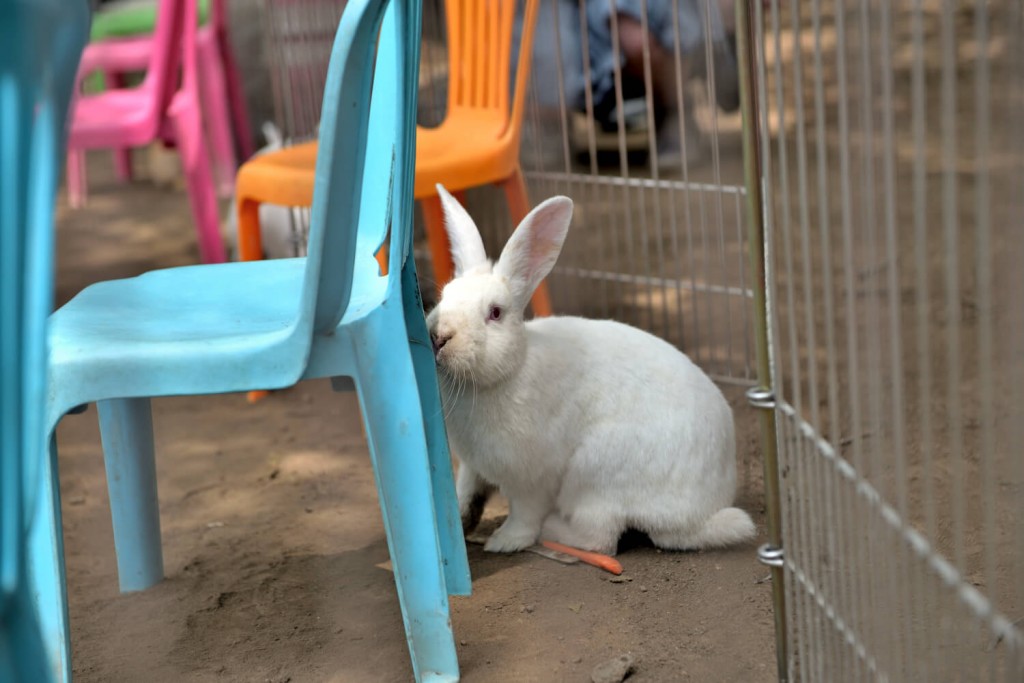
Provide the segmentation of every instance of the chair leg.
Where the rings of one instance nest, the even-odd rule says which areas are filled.
[[[237,229],[238,257],[240,261],[251,261],[263,259],[259,215],[259,203],[251,198],[239,195],[237,199]],[[269,390],[252,390],[247,393],[247,399],[249,403],[254,404],[269,395]]]
[[[248,197],[239,195],[237,199],[236,209],[237,213],[237,229],[238,257],[240,261],[249,261],[262,260],[263,256],[262,249],[262,241],[259,211],[260,203]]]
[[[131,153],[131,148],[114,148],[113,154],[116,176],[120,182],[131,182],[133,175],[133,171]],[[110,90],[123,88],[125,84],[125,79],[123,74],[115,72],[104,72],[103,76],[106,88]]]
[[[425,230],[431,255],[431,260],[434,272],[434,279],[438,295],[446,284],[452,279],[453,269],[450,251],[450,244],[445,230],[443,209],[439,197],[435,195],[420,200],[423,214]]]
[[[514,174],[499,184],[504,191],[509,208],[512,221],[515,228],[526,216],[530,210],[528,195],[521,170],[517,168]],[[544,317],[552,315],[552,309],[546,281],[543,281],[536,289],[531,300],[531,306],[535,317]]]
[[[174,126],[176,144],[181,158],[198,239],[201,258],[204,263],[220,263],[226,260],[225,248],[220,233],[216,193],[208,160],[198,101],[189,91],[179,92],[170,108],[170,113]]]
[[[57,463],[56,436],[50,433],[47,457],[43,457],[37,479],[28,535],[28,579],[37,619],[47,651],[52,680],[67,683],[71,678],[70,638],[65,577],[64,554]]]
[[[226,32],[222,29],[218,29],[216,39],[221,61],[223,65],[233,124],[234,133],[237,141],[241,159],[246,160],[252,156],[254,151],[252,134],[241,77]]]
[[[423,311],[421,298],[413,259],[409,258],[402,270],[403,299],[405,307],[405,318],[422,411],[429,456],[435,509],[442,555],[445,559],[444,568],[448,593],[452,595],[470,595],[471,581],[465,543],[454,484],[452,464],[444,421],[435,362]]]
[[[386,308],[366,322],[366,339],[356,345],[359,375],[356,379],[370,443],[370,448],[392,563],[416,680],[457,681],[459,677],[436,521],[423,415],[416,386],[416,378],[400,313]]]
[[[86,167],[86,160],[85,151],[81,149],[68,149],[66,165],[66,179],[69,205],[73,208],[81,208],[85,206],[87,194]]]
[[[220,195],[226,197],[233,195],[234,178],[237,164],[234,149],[228,103],[225,98],[226,85],[219,52],[216,43],[212,38],[198,41],[199,60],[204,66],[200,73],[199,83],[201,90],[202,108],[213,156]]]
[[[32,681],[61,680],[61,676],[50,674],[51,664],[48,660],[47,645],[44,641],[38,624],[30,587],[22,581],[14,587],[15,591],[7,600],[4,607],[4,628],[0,633],[0,681]]]
[[[163,567],[150,400],[146,398],[104,400],[97,404],[106,471],[118,566],[119,584],[122,592],[140,591],[150,587],[163,579]]]

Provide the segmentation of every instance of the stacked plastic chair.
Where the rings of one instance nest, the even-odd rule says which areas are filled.
[[[198,0],[197,7],[199,24],[195,38],[203,111],[221,192],[226,196],[232,194],[236,169],[235,144],[244,160],[253,155],[252,138],[241,79],[229,38],[225,0]],[[106,85],[111,88],[125,88],[125,74],[146,71],[157,47],[156,30],[159,1],[118,3],[104,6],[94,16],[90,34],[91,40],[83,56],[80,75],[85,77],[86,91],[99,92]],[[80,152],[72,155],[69,177],[69,197],[73,206],[82,205],[86,193],[86,174],[83,166],[84,156]],[[114,151],[115,167],[119,179],[126,181],[132,178],[130,150],[123,148]]]
[[[201,106],[198,50],[196,46],[196,0],[163,0],[160,4],[152,45],[147,54],[148,65],[142,85],[130,88],[113,88],[98,94],[85,94],[78,96],[71,119],[69,139],[68,187],[72,202],[84,188],[80,174],[84,166],[80,156],[87,149],[106,149],[123,150],[160,141],[173,141],[181,159],[198,240],[201,259],[206,263],[222,263],[226,257],[220,231],[220,222],[214,176],[208,156],[208,145]],[[90,51],[119,51],[123,46],[98,44],[86,52],[82,59],[101,63],[102,59],[88,55]]]

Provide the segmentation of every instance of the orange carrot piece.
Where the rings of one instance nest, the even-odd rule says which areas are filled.
[[[582,550],[554,542],[550,541],[542,541],[542,545],[552,550],[560,552],[577,557],[582,561],[593,566],[603,569],[615,575],[621,575],[623,571],[622,565],[614,558],[610,556],[598,553]]]
[[[258,402],[264,398],[269,395],[270,392],[266,390],[252,390],[247,393],[247,400],[250,404],[254,404]]]

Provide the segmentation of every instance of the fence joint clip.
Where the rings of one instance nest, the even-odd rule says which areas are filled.
[[[752,387],[745,393],[749,404],[756,408],[771,410],[776,406],[774,393],[770,388],[762,387]]]
[[[757,552],[759,561],[764,565],[775,568],[782,568],[784,565],[784,550],[780,547],[775,547],[770,544],[764,544],[758,548]]]

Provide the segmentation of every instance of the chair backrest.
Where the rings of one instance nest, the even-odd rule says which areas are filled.
[[[508,103],[513,32],[517,0],[446,0],[447,37],[449,61],[448,110],[463,108],[493,110],[505,117],[505,131],[514,133],[521,129],[531,62],[533,36],[539,0],[526,0],[511,111]]]
[[[179,69],[182,65],[182,57],[192,61],[191,69],[186,63],[185,76],[195,75],[195,39],[197,16],[196,0],[159,0],[153,36],[153,47],[143,86],[153,91],[157,98],[157,104],[164,112],[179,84]]]
[[[42,438],[46,387],[46,322],[53,305],[53,221],[57,182],[64,146],[65,121],[74,83],[76,67],[89,32],[89,4],[83,0],[0,0],[0,131],[0,652],[0,680],[48,680],[47,660],[38,627],[26,606],[29,599],[24,575],[26,538],[41,459],[47,456]]]
[[[353,266],[357,254],[369,259],[391,229],[392,261],[400,266],[391,270],[389,287],[399,278],[400,267],[411,249],[412,191],[415,168],[415,116],[420,39],[421,7],[417,0],[392,0],[382,27],[381,22],[387,0],[349,0],[340,22],[329,66],[322,110],[303,300],[303,316],[311,313],[314,332],[332,332],[346,310],[352,290]]]
[[[216,31],[221,32],[227,30],[228,15],[227,13],[226,0],[209,0],[207,14],[209,25]],[[201,12],[201,6],[197,11]]]
[[[199,92],[198,77],[198,60],[197,35],[199,24],[199,13],[197,0],[178,0],[182,3],[180,31],[177,43],[178,49],[174,50],[172,45],[172,55],[176,54],[181,67],[181,88],[197,97]],[[177,74],[173,68],[170,72],[170,88],[168,97],[172,97],[178,86]],[[171,0],[161,0],[166,3]]]

